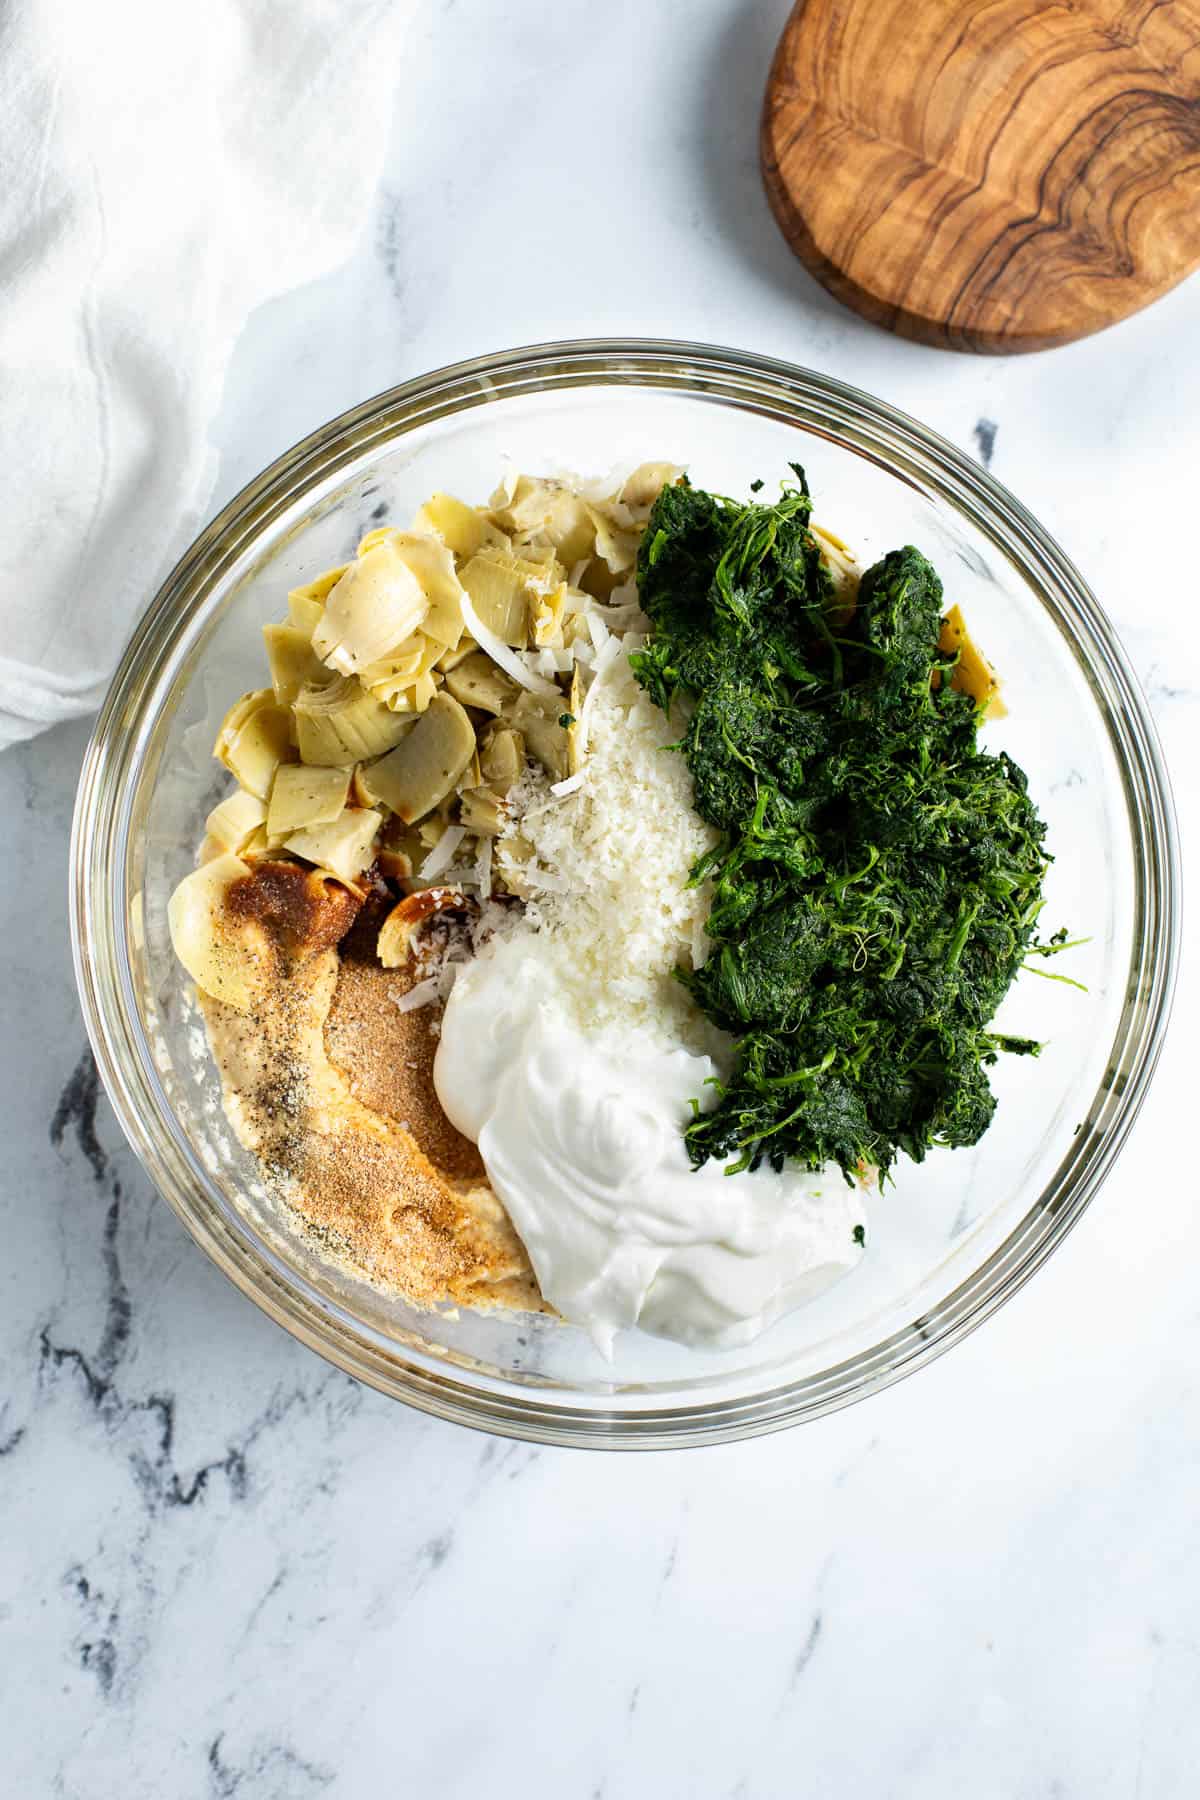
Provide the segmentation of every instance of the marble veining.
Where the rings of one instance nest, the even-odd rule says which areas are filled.
[[[1116,1173],[1049,1266],[989,1324],[911,1382],[804,1430],[706,1452],[604,1458],[493,1440],[422,1417],[352,1383],[276,1329],[210,1266],[148,1186],[99,1089],[73,992],[66,921],[66,834],[87,729],[75,725],[0,758],[0,814],[7,827],[0,907],[5,1029],[0,1046],[0,1732],[3,1791],[30,1800],[226,1800],[552,1794],[556,1800],[826,1800],[1191,1799],[1200,1749],[1196,1480],[1200,1462],[1200,1315],[1195,1304],[1195,1208],[1178,1126],[1192,1106],[1200,1011],[1191,949],[1160,1073]],[[1200,348],[1200,283],[1098,338],[1025,360],[955,358],[893,340],[836,308],[783,247],[758,188],[755,136],[757,100],[788,0],[698,0],[687,9],[563,5],[420,9],[398,81],[395,133],[372,229],[347,268],[262,310],[240,343],[215,436],[222,501],[288,443],[360,397],[457,356],[557,335],[636,332],[734,343],[822,367],[915,413],[1000,474],[1074,556],[1101,596],[1146,686],[1175,778],[1186,844],[1200,827],[1196,682],[1187,572],[1200,432],[1187,378]]]
[[[985,469],[991,469],[998,430],[997,422],[988,418],[980,417],[973,428],[972,434],[977,455]]]

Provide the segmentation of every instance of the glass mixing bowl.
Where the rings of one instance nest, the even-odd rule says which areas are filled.
[[[199,1244],[276,1321],[349,1373],[428,1412],[503,1434],[566,1445],[642,1448],[706,1443],[773,1430],[855,1400],[923,1365],[981,1322],[1028,1278],[1077,1220],[1112,1164],[1142,1101],[1164,1037],[1178,946],[1178,870],[1171,796],[1147,707],[1102,610],[1066,557],[1011,494],[945,441],[877,400],[817,374],[747,354],[677,342],[560,343],[463,362],[387,392],[326,425],[262,473],[202,533],[149,607],[112,682],[82,773],[72,845],[72,924],[80,997],[99,1068],[121,1124],[151,1177]],[[973,1151],[940,1152],[873,1200],[868,1253],[855,1274],[742,1350],[706,1353],[627,1333],[607,1365],[578,1330],[531,1316],[420,1312],[319,1261],[263,1187],[225,1120],[201,1028],[167,938],[166,898],[193,862],[202,820],[225,783],[210,754],[216,726],[232,698],[261,679],[261,625],[284,612],[286,591],[347,556],[365,529],[385,518],[402,524],[433,489],[486,498],[505,467],[600,474],[652,458],[686,463],[696,483],[738,496],[804,463],[822,522],[849,540],[864,562],[909,541],[928,553],[1003,677],[1011,716],[985,733],[1025,766],[1054,851],[1044,923],[1087,938],[1068,968],[1088,991],[1022,975],[1001,1011],[1004,1028],[1047,1040],[1040,1059],[1005,1057],[996,1068],[997,1122]]]

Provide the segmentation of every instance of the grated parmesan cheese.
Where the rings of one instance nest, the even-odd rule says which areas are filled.
[[[439,983],[437,977],[431,976],[416,983],[404,993],[394,996],[394,1002],[401,1013],[407,1013],[433,1003],[439,999]]]
[[[441,874],[449,867],[466,835],[465,827],[460,826],[449,826],[443,833],[422,863],[418,873],[420,881],[428,881]]]
[[[688,888],[691,868],[718,836],[693,810],[690,773],[682,756],[668,747],[678,740],[680,717],[667,718],[637,686],[627,656],[642,640],[633,637],[622,646],[601,627],[595,634],[597,652],[605,652],[606,668],[589,689],[586,781],[573,793],[549,788],[543,776],[527,777],[514,794],[518,814],[511,827],[529,842],[533,855],[522,866],[522,883],[532,897],[480,954],[502,954],[515,937],[546,986],[587,1029],[644,1027],[662,1043],[714,1054],[722,1040],[671,973],[678,963],[698,967],[708,949],[704,926],[711,898],[709,887]]]

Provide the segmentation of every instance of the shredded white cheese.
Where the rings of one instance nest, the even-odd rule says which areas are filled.
[[[421,865],[418,873],[420,880],[428,880],[440,874],[449,867],[466,835],[466,829],[461,826],[450,826],[445,830]]]
[[[486,833],[480,833],[476,861],[472,872],[475,884],[481,896],[486,897],[491,893],[492,883],[492,837]]]
[[[439,979],[434,975],[418,982],[404,993],[394,996],[394,1002],[400,1012],[405,1013],[416,1010],[433,1003],[439,998]]]
[[[465,628],[490,658],[521,686],[532,692],[548,696],[558,696],[558,688],[547,677],[537,674],[523,654],[503,643],[483,622],[476,611],[468,593],[463,589],[458,599]]]
[[[691,868],[717,837],[693,810],[690,774],[683,756],[669,747],[678,740],[682,719],[663,715],[638,686],[619,643],[599,625],[597,648],[608,666],[588,692],[589,740],[585,782],[571,792],[571,779],[550,789],[543,778],[527,779],[515,796],[518,814],[511,827],[532,845],[532,858],[521,866],[523,883],[533,898],[501,929],[504,937],[520,932],[535,963],[544,964],[547,988],[565,995],[580,1023],[590,1029],[641,1024],[664,1044],[680,1044],[712,1054],[720,1038],[671,973],[677,964],[698,966],[708,947],[703,928],[711,897],[707,885],[688,887]]]

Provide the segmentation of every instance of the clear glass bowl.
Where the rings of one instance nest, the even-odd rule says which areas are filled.
[[[600,341],[548,345],[465,362],[394,389],[329,423],[261,474],[197,539],[150,606],[117,671],[83,768],[72,845],[73,931],[81,1000],[101,1074],[124,1129],[157,1186],[213,1260],[281,1325],[348,1372],[428,1412],[504,1434],[566,1445],[645,1448],[706,1443],[773,1430],[859,1398],[928,1362],[984,1319],[1027,1279],[1076,1221],[1113,1162],[1144,1096],[1166,1029],[1178,941],[1178,868],[1170,791],[1145,703],[1103,612],[1070,562],[1014,498],[947,442],[877,400],[827,378],[760,357],[681,343]],[[869,1254],[849,1279],[739,1352],[705,1353],[626,1333],[610,1366],[574,1328],[523,1316],[421,1313],[318,1261],[264,1190],[226,1123],[198,1021],[167,939],[166,899],[193,861],[200,823],[223,784],[209,753],[219,717],[262,667],[260,625],[283,612],[286,590],[347,556],[365,528],[385,517],[402,523],[434,488],[485,497],[508,460],[525,469],[599,474],[652,457],[686,463],[697,483],[736,495],[804,463],[824,522],[850,541],[865,561],[909,541],[929,554],[1004,678],[1011,717],[987,732],[1027,769],[1055,854],[1044,921],[1090,939],[1069,964],[1088,991],[1023,976],[1002,1008],[1005,1027],[1048,1040],[1041,1059],[1005,1058],[995,1071],[999,1116],[975,1150],[939,1153],[873,1202]]]

